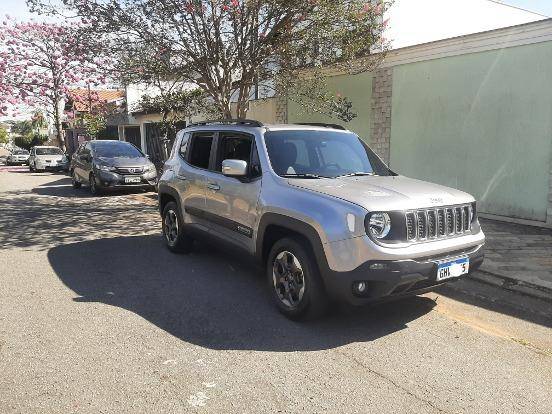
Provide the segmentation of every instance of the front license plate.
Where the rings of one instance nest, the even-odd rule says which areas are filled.
[[[469,258],[465,257],[466,258],[461,258],[451,261],[438,264],[437,275],[437,281],[461,276],[469,272]]]
[[[125,177],[124,180],[125,183],[139,183],[141,182],[141,178],[139,177]]]

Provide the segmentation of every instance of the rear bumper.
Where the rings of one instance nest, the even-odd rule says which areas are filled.
[[[327,291],[332,299],[356,305],[361,305],[369,303],[427,292],[442,284],[464,278],[479,268],[483,262],[484,258],[483,245],[479,245],[462,251],[451,252],[450,254],[416,259],[380,261],[382,260],[369,261],[349,272],[337,272],[330,269],[321,269]],[[438,261],[449,260],[460,257],[469,257],[469,274],[440,281],[436,281]],[[365,282],[366,288],[362,294],[355,291],[353,287],[356,282]],[[375,270],[373,264],[380,268]]]

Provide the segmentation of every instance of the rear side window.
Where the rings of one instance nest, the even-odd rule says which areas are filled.
[[[209,167],[209,162],[213,140],[213,134],[194,134],[192,137],[190,151],[188,159],[188,162],[192,165],[199,168],[206,169]]]

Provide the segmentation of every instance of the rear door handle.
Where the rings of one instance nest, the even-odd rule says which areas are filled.
[[[207,186],[207,188],[214,191],[218,191],[220,190],[220,186],[218,184],[214,183],[208,183]]]

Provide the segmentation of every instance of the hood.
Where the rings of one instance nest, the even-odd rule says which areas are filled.
[[[390,211],[437,207],[471,202],[475,199],[470,195],[464,192],[444,186],[402,176],[363,176],[359,177],[347,177],[332,179],[287,179],[290,185],[333,196],[359,205],[370,211]]]
[[[99,164],[116,167],[134,167],[147,166],[151,164],[148,158],[144,157],[129,158],[125,157],[115,157],[111,158],[99,157],[96,160]]]

